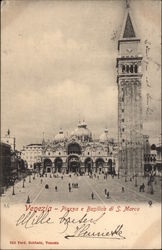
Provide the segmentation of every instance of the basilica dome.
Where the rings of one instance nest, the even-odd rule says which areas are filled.
[[[59,133],[54,137],[54,141],[60,142],[65,141],[66,138],[62,129],[60,129]]]
[[[108,134],[108,129],[105,129],[103,133],[101,134],[99,140],[101,141],[99,142],[105,143],[103,142],[108,142],[109,139]]]
[[[92,138],[92,134],[91,132],[87,127],[87,125],[85,121],[81,122],[79,122],[77,128],[73,131],[71,135],[77,137],[79,139],[86,140],[90,140]]]

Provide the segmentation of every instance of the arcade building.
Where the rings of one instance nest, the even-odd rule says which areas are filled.
[[[73,131],[69,137],[66,136],[61,128],[59,132],[52,141],[48,140],[46,142],[43,138],[42,144],[41,173],[57,173],[55,172],[64,173],[75,172],[80,174],[88,172],[90,173],[95,172],[103,172],[112,173],[117,170],[117,145],[112,138],[109,137],[107,129],[103,132],[98,140],[94,140],[91,132],[88,128],[84,120],[78,124],[77,128]]]

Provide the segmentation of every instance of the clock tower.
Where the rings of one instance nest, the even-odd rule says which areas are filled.
[[[141,81],[142,77],[141,68],[142,57],[139,53],[140,40],[137,34],[134,23],[129,6],[127,5],[125,16],[121,33],[120,38],[118,41],[117,73],[118,97],[118,136],[119,150],[118,155],[119,159],[119,172],[127,177],[128,176],[137,175],[141,172],[143,172],[143,167],[142,132],[143,125],[142,116],[142,110]]]

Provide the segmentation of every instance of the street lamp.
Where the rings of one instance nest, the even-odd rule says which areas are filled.
[[[15,195],[15,191],[14,187],[15,181],[16,180],[13,176],[13,188],[12,195]]]
[[[125,182],[127,182],[127,169],[125,172]]]
[[[118,166],[118,180],[120,177],[120,171]]]
[[[14,186],[14,182],[13,184],[13,190],[12,195],[15,195]]]
[[[25,179],[23,179],[23,183],[22,188],[26,187],[24,185]]]
[[[135,187],[139,186],[137,184],[137,174],[135,174]]]

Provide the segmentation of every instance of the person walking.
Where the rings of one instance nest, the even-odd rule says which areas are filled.
[[[143,182],[143,190],[141,191],[145,192],[145,186]]]
[[[94,193],[92,191],[91,195],[92,201],[94,198]]]

